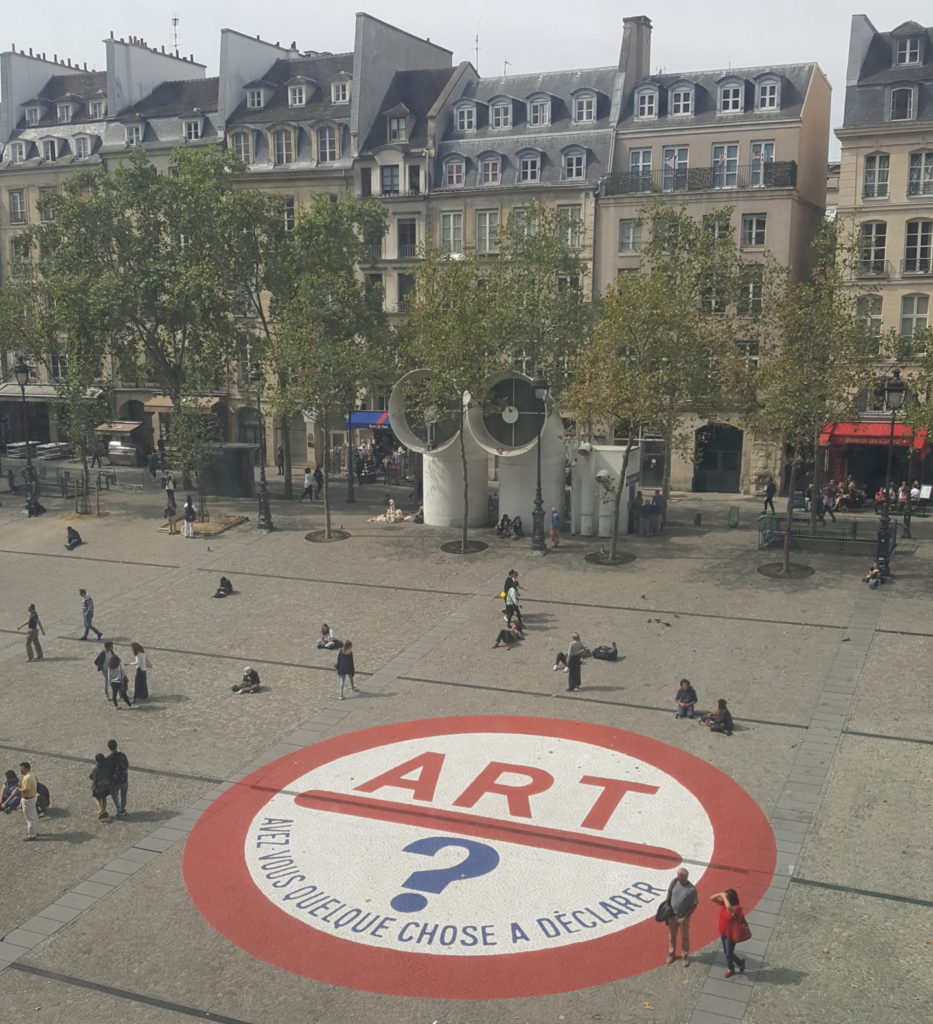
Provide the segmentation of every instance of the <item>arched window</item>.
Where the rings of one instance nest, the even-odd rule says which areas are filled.
[[[573,98],[573,121],[577,123],[593,122],[596,118],[596,111],[597,101],[596,94],[591,91],[587,90],[576,93]]]
[[[734,76],[728,76],[718,82],[718,97],[717,110],[722,113],[742,113],[745,108],[745,82],[741,79]]]
[[[884,198],[888,197],[890,162],[890,156],[886,153],[873,153],[865,156],[863,180],[863,198]]]
[[[241,160],[248,164],[252,162],[251,142],[249,133],[245,131],[239,131],[233,133],[231,137],[231,145],[234,152]]]
[[[636,118],[650,119],[658,117],[658,90],[654,87],[647,87],[636,91],[635,98],[635,114]]]
[[[501,181],[501,175],[502,161],[500,155],[493,153],[480,154],[479,161],[479,185],[498,185]]]
[[[756,108],[762,111],[779,110],[781,106],[781,79],[775,75],[762,77],[756,81]]]
[[[562,151],[562,179],[567,180],[582,179],[586,178],[586,151],[581,147],[575,146]]]
[[[465,161],[462,156],[456,155],[446,159],[444,163],[444,173],[443,180],[444,186],[450,188],[463,187],[465,179]]]
[[[530,126],[545,126],[551,124],[551,100],[549,96],[545,95],[534,95],[529,97],[527,102],[528,116],[527,120]]]
[[[337,134],[335,127],[330,126],[317,129],[317,158],[319,163],[333,162],[338,159]]]
[[[922,196],[933,195],[933,151],[926,150],[911,153],[909,159],[908,196]]]
[[[899,87],[891,89],[889,97],[889,120],[912,120],[915,105],[914,100],[914,87]]]
[[[273,164],[277,166],[292,164],[295,159],[294,133],[292,129],[283,127],[272,131]]]
[[[905,256],[903,268],[903,273],[929,274],[933,265],[931,258],[933,254],[933,220],[925,219],[916,219],[906,222],[906,233]]]
[[[471,103],[459,105],[455,110],[455,122],[457,131],[463,133],[475,131],[476,127],[476,109],[475,105]]]

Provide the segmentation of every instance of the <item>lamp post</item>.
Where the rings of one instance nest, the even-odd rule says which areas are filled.
[[[347,490],[346,499],[347,503],[355,503],[354,483],[353,482],[354,472],[355,452],[353,442],[353,423],[352,418],[353,412],[352,408],[348,414],[348,419],[347,444],[346,448],[347,454]]]
[[[884,385],[885,408],[891,412],[890,432],[888,443],[886,473],[881,518],[877,535],[876,554],[882,576],[885,580],[890,577],[890,563],[892,552],[892,527],[890,517],[890,492],[892,484],[892,472],[896,417],[898,411],[902,408],[906,395],[907,384],[900,379],[900,368],[894,367]]]
[[[32,462],[30,436],[30,428],[28,404],[26,398],[26,386],[29,379],[30,369],[21,355],[13,369],[14,376],[21,391],[23,407],[26,448],[25,491],[25,508],[29,517],[38,516],[44,509],[38,501],[38,482]]]
[[[532,383],[535,396],[542,404],[542,409],[537,432],[536,455],[536,489],[532,516],[533,524],[531,543],[531,550],[533,554],[547,554],[544,529],[544,514],[541,481],[541,438],[543,427],[547,412],[546,403],[549,391],[549,384],[547,380],[538,375]]]
[[[265,467],[265,436],[261,405],[261,395],[263,375],[261,369],[257,368],[251,375],[251,381],[256,385],[257,405],[257,413],[260,436],[260,476],[258,502],[257,529],[272,531],[274,527],[271,514]]]

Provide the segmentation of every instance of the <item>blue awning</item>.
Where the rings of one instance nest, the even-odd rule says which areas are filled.
[[[345,428],[366,428],[370,429],[379,428],[389,429],[390,425],[388,411],[353,411],[345,423]]]

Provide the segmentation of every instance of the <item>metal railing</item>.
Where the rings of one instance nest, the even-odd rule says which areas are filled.
[[[901,273],[905,275],[922,276],[929,276],[933,275],[933,257],[918,257],[916,258],[901,260]]]
[[[417,244],[398,244],[398,259],[414,259],[417,255]]]
[[[886,278],[890,277],[891,269],[890,261],[883,259],[863,259],[858,262],[856,270],[856,276],[860,278]]]
[[[677,169],[663,168],[647,172],[617,172],[609,176],[606,185],[606,194],[671,193],[714,191],[726,191],[740,189],[770,189],[795,187],[797,179],[797,164],[794,160],[746,165],[723,164],[714,166]]]

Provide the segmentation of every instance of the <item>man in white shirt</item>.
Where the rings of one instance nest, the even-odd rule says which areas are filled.
[[[303,482],[303,491],[299,501],[303,501],[306,496],[311,502],[313,499],[314,480],[312,472],[307,466],[304,471]]]

